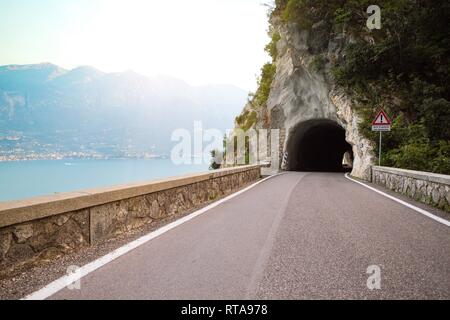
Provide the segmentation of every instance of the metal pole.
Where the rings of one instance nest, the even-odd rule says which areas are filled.
[[[379,166],[381,166],[381,162],[382,150],[382,131],[380,131],[379,149]]]

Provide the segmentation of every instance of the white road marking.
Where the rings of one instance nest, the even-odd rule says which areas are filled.
[[[396,198],[388,194],[374,188],[361,182],[351,178],[349,174],[346,174],[346,178],[353,182],[361,185],[373,191],[386,197],[407,207],[414,210],[419,213],[428,217],[436,221],[449,227],[450,227],[450,221],[446,220],[435,215],[427,211],[402,200]]]
[[[66,275],[56,280],[39,290],[25,297],[21,300],[44,300],[60,291],[98,269],[124,255],[150,241],[185,223],[230,200],[246,192],[260,184],[283,173],[273,175],[261,180],[250,186],[210,205],[163,227],[121,247],[106,255],[82,267],[74,274]]]

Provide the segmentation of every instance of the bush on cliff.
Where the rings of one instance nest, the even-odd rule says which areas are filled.
[[[258,121],[258,113],[254,110],[260,110],[266,107],[267,100],[268,100],[271,88],[276,72],[276,68],[275,61],[278,55],[277,48],[277,42],[281,39],[280,35],[272,30],[268,31],[271,35],[271,41],[265,48],[266,52],[270,55],[272,61],[265,64],[261,70],[261,75],[257,78],[258,86],[256,92],[249,95],[249,102],[253,109],[253,111],[246,111],[236,118],[235,122],[238,127],[246,131],[253,127]]]

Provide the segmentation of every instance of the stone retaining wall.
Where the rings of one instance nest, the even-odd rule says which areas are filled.
[[[244,166],[246,167],[230,168],[202,174],[192,175],[139,184],[55,195],[47,197],[41,197],[23,201],[0,202],[0,267],[3,269],[7,267],[51,260],[82,247],[90,246],[170,217],[175,218],[219,198],[227,195],[261,178],[261,166]]]
[[[430,173],[392,168],[384,167],[373,167],[372,172],[372,177],[373,183],[383,186],[391,190],[409,197],[426,204],[434,206],[445,211],[450,212],[450,176]]]

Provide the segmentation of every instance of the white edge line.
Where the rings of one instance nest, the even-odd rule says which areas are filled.
[[[284,173],[280,173],[268,177],[257,182],[249,186],[244,189],[230,195],[223,199],[209,205],[191,214],[173,222],[136,240],[131,242],[80,268],[74,274],[62,276],[62,277],[54,281],[37,291],[28,295],[20,300],[44,300],[60,291],[98,269],[124,255],[150,241],[185,223],[230,200],[246,192],[260,184]]]
[[[407,207],[414,210],[419,213],[428,217],[436,221],[449,227],[450,227],[450,221],[446,220],[435,215],[425,210],[415,206],[409,203],[383,192],[350,177],[350,176],[347,172],[346,177],[346,178],[353,182],[361,185],[373,191],[386,197]]]

